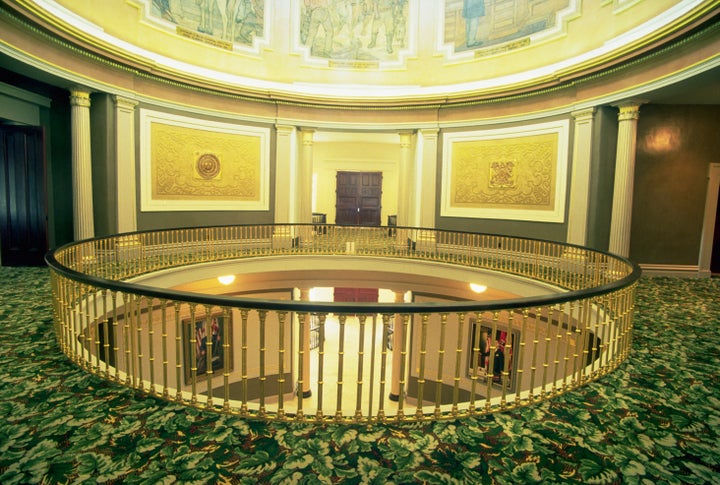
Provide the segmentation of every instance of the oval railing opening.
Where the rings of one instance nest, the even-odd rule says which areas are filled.
[[[132,233],[71,243],[46,255],[51,270],[56,333],[63,353],[90,373],[158,397],[221,412],[268,420],[375,422],[444,419],[489,413],[542,401],[603,376],[624,361],[630,349],[635,291],[640,269],[626,259],[605,252],[553,242],[504,236],[401,227],[363,227],[316,224],[205,227]],[[241,277],[246,263],[256,268],[282,267],[386,270],[391,266],[432,272],[456,269],[464,274],[543,289],[507,298],[481,300],[470,298],[397,298],[388,302],[308,302],[307,288],[297,288],[292,280],[280,286],[287,291],[258,292],[248,296],[189,291],[177,283],[192,276],[231,269]]]

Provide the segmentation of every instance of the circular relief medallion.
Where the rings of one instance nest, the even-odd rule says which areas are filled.
[[[211,179],[217,177],[220,172],[220,161],[216,155],[210,153],[206,153],[199,156],[196,163],[196,168],[199,175],[205,179]]]

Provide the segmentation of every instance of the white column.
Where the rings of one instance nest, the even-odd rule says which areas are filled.
[[[417,150],[417,164],[415,198],[415,225],[425,228],[434,228],[435,222],[436,187],[437,169],[437,155],[438,129],[424,129],[418,131]],[[417,235],[416,250],[435,251],[435,236],[434,231],[422,231]]]
[[[113,96],[115,107],[116,129],[115,141],[117,189],[117,229],[120,233],[137,231],[137,216],[136,189],[137,185],[136,174],[135,109],[138,103],[137,101],[117,96]]]
[[[588,195],[590,180],[590,170],[593,136],[593,130],[595,107],[572,113],[575,122],[572,161],[572,175],[570,191],[570,199],[567,234],[567,242],[579,245],[586,245],[586,239],[589,201]]]
[[[82,89],[72,89],[70,97],[71,113],[72,176],[74,229],[74,237],[76,241],[94,237],[94,219],[92,180],[91,143],[90,130],[90,92]]]
[[[302,152],[299,165],[297,187],[298,191],[297,198],[299,202],[298,207],[297,222],[306,223],[312,222],[312,187],[313,165],[313,142],[314,130],[302,129]]]
[[[618,134],[612,212],[609,249],[611,253],[627,257],[629,253],[635,165],[637,122],[639,115],[640,103],[630,102],[619,106],[618,123]]]
[[[276,153],[275,186],[275,202],[274,206],[275,218],[274,223],[289,223],[296,222],[296,214],[297,208],[295,207],[297,177],[295,176],[297,159],[296,155],[297,151],[296,146],[296,129],[294,126],[276,125],[277,134]]]
[[[400,155],[399,178],[397,209],[397,226],[406,226],[410,225],[409,215],[410,203],[410,191],[406,181],[413,179],[412,174],[412,151],[411,149],[412,133],[400,133]]]

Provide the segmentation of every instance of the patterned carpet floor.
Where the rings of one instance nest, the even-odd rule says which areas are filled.
[[[85,373],[59,352],[52,325],[47,268],[0,268],[0,416],[0,484],[42,483],[242,483],[263,484],[326,483],[529,484],[533,483],[634,484],[720,484],[720,281],[716,279],[642,278],[638,292],[633,349],[628,361],[611,374],[576,391],[536,405],[483,417],[427,424],[367,427],[263,423],[187,408],[139,394]]]

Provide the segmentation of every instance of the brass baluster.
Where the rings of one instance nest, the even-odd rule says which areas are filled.
[[[339,317],[339,339],[338,346],[339,344],[338,356],[337,387],[336,404],[335,421],[342,421],[343,416],[342,409],[342,395],[343,381],[344,355],[345,327],[347,315],[342,313]]]
[[[287,314],[287,312],[281,311],[277,312],[278,318],[278,377],[277,381],[278,385],[278,390],[277,397],[278,401],[277,418],[280,420],[284,419],[285,415],[284,406],[284,400],[285,372],[284,368],[286,351],[284,338],[285,332],[285,325]]]
[[[181,303],[176,301],[174,305],[175,313],[175,337],[176,349],[175,357],[176,379],[176,391],[175,400],[179,402],[183,401],[182,390],[183,383],[182,376],[182,332],[180,315],[181,307]],[[185,362],[186,367],[192,364]]]
[[[169,396],[168,369],[168,345],[167,341],[168,337],[167,326],[168,301],[162,298],[160,301],[161,327],[161,341],[162,363],[162,397],[167,400]],[[179,382],[175,385],[179,388],[180,384]]]
[[[421,420],[423,416],[425,375],[425,365],[427,350],[427,329],[429,314],[423,313],[421,316],[421,328],[419,358],[419,372],[417,380],[418,387],[417,392],[416,418]]]
[[[325,325],[327,314],[325,313],[321,313],[317,316],[319,319],[319,336],[318,359],[318,381],[316,421],[323,421],[323,414],[324,379],[325,346]]]
[[[223,404],[223,411],[228,412],[230,411],[230,385],[229,381],[231,364],[231,353],[230,332],[231,326],[235,324],[231,317],[232,315],[232,309],[224,306],[223,311],[223,334],[222,338],[223,356],[223,389],[224,393]]]
[[[242,416],[246,416],[248,412],[248,339],[247,341],[248,333],[247,325],[248,327],[249,310],[245,308],[240,310],[241,320],[241,364],[242,402],[240,412]]]
[[[434,416],[439,419],[441,416],[442,388],[443,384],[443,368],[445,353],[445,341],[448,313],[441,313],[440,316],[441,320],[440,331],[440,347],[438,351],[438,360],[437,379],[435,393],[435,403]]]
[[[465,313],[457,313],[458,321],[457,338],[455,356],[456,356],[455,363],[455,370],[453,390],[453,395],[451,413],[454,418],[458,415],[459,389],[461,378],[462,352],[463,348],[464,329]]]

